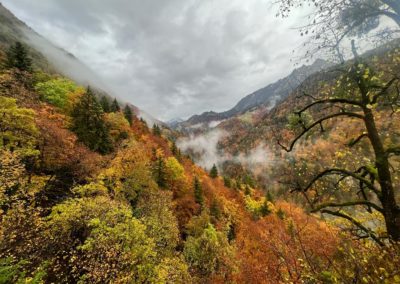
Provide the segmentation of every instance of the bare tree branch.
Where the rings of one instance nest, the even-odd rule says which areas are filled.
[[[368,135],[366,132],[364,132],[355,139],[353,139],[347,143],[348,148],[349,147],[353,147],[354,146],[364,138],[369,136]]]
[[[400,146],[393,146],[395,147],[391,147],[386,150],[386,154],[388,155],[392,154],[398,156],[400,156]]]
[[[309,126],[304,128],[302,132],[295,138],[289,146],[289,147],[284,146],[278,139],[277,144],[287,152],[291,152],[299,139],[316,126],[321,125],[324,121],[337,117],[344,116],[348,117],[361,119],[364,120],[364,116],[363,115],[351,112],[339,112],[341,113],[336,113],[329,115],[326,116],[316,121]]]
[[[313,213],[320,211],[323,209],[330,207],[340,207],[338,208],[353,206],[359,205],[363,205],[374,208],[376,210],[379,212],[383,213],[383,209],[381,207],[374,203],[369,201],[358,200],[356,201],[352,201],[341,203],[326,203],[322,204],[317,207],[314,208],[310,211]]]
[[[381,91],[374,96],[371,102],[371,104],[375,104],[379,98],[383,95],[387,93],[388,89],[392,86],[394,82],[398,80],[398,78],[396,77],[394,78],[392,78],[385,86],[381,87]]]
[[[299,111],[294,112],[297,114],[300,114],[304,112],[310,108],[316,105],[329,103],[332,104],[339,103],[346,104],[350,105],[357,106],[361,107],[362,106],[361,102],[346,99],[338,98],[332,98],[334,99],[330,99],[318,100],[308,105]]]
[[[300,190],[305,192],[309,190],[317,181],[326,176],[333,175],[337,175],[351,177],[363,183],[379,197],[380,195],[380,191],[375,187],[373,183],[367,179],[355,173],[344,169],[336,168],[332,168],[324,171],[315,176],[309,183],[307,186]],[[293,191],[299,191],[299,189],[297,189]]]
[[[383,247],[384,246],[385,246],[383,242],[381,241],[379,237],[374,234],[373,231],[372,231],[366,227],[361,223],[350,216],[342,212],[338,211],[333,211],[325,209],[324,209],[320,211],[320,212],[343,218],[349,221],[358,228],[362,231],[364,232],[379,245]]]

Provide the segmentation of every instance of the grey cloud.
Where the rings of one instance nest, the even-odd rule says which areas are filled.
[[[272,4],[273,0],[171,0],[167,1],[159,0],[134,1],[128,0],[43,0],[39,1],[25,0],[3,0],[3,4],[37,31],[58,45],[71,52],[103,77],[108,85],[119,94],[120,98],[133,103],[161,119],[169,119],[175,117],[184,117],[211,109],[219,111],[228,109],[245,95],[289,73],[292,68],[289,58],[291,51],[300,41],[297,31],[292,29],[294,21],[301,20],[301,13],[291,19],[280,19],[275,17],[277,7]]]

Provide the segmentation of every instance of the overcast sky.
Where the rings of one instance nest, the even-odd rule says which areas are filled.
[[[294,64],[289,60],[293,57],[292,50],[301,46],[301,38],[294,28],[307,20],[304,11],[299,11],[288,19],[277,18],[276,14],[278,7],[272,4],[276,0],[95,0],[2,0],[4,5],[35,30],[57,45],[72,53],[96,72],[118,93],[120,98],[130,102],[147,111],[159,119],[166,120],[179,117],[186,118],[194,114],[209,110],[222,111],[232,107],[244,96],[290,73]]]

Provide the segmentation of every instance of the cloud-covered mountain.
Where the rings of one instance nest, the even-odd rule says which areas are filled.
[[[276,17],[276,13],[279,7],[271,1],[249,0],[210,0],[198,1],[176,0],[163,1],[157,0],[140,1],[124,0],[43,0],[39,1],[25,0],[2,0],[5,6],[43,36],[72,53],[103,77],[108,85],[118,92],[120,98],[134,103],[165,121],[178,117],[187,118],[194,114],[209,110],[211,105],[214,110],[222,111],[228,109],[244,95],[264,86],[264,82],[272,82],[284,76],[294,68],[287,55],[295,49],[297,53],[291,55],[300,57],[301,45],[305,39],[293,26],[306,24],[306,16],[311,12],[306,7],[296,12],[292,19]]]
[[[248,95],[242,99],[231,109],[227,111],[218,113],[213,111],[205,112],[200,115],[195,115],[191,117],[186,121],[178,124],[171,125],[171,127],[186,129],[204,127],[215,127],[220,122],[252,110],[259,108],[263,108],[267,111],[271,109],[279,102],[288,97],[290,93],[298,87],[305,79],[311,75],[328,67],[329,63],[318,58],[312,65],[305,65],[293,71],[290,75],[271,84]]]
[[[42,36],[16,17],[13,13],[6,8],[0,2],[0,47],[4,50],[17,41],[23,42],[30,47],[30,54],[33,60],[34,65],[48,72],[61,74],[73,80],[82,85],[87,86],[89,85],[103,95],[119,98],[118,93],[108,86],[101,77],[73,55],[63,49],[58,47]],[[149,124],[157,123],[161,123],[149,114],[135,106],[130,104],[136,115],[144,118]]]
[[[6,8],[0,3],[0,23],[1,27],[0,32],[0,45],[5,49],[11,44],[17,41],[23,42],[31,48],[30,53],[33,58],[33,64],[47,71],[60,73],[84,85],[92,85],[105,91],[109,91],[102,81],[102,79],[72,54],[54,45],[45,38],[40,35],[15,16]]]

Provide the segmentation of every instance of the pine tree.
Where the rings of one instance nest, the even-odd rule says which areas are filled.
[[[210,215],[214,217],[216,219],[214,220],[219,220],[221,216],[221,212],[218,202],[214,199],[211,204],[210,211]]]
[[[111,110],[109,99],[105,96],[102,96],[100,100],[100,104],[102,108],[105,113],[109,113]]]
[[[269,202],[274,203],[274,199],[270,191],[268,191],[266,195],[266,200]]]
[[[117,98],[115,98],[112,103],[110,109],[111,112],[116,112],[120,111],[120,107],[118,101],[115,99]]]
[[[286,216],[285,212],[284,212],[280,207],[276,213],[278,217],[282,220],[284,220]]]
[[[242,185],[240,179],[237,179],[235,183],[235,189],[237,190],[241,190],[242,189]]]
[[[271,211],[268,205],[268,202],[267,197],[264,201],[263,205],[261,206],[260,211],[261,216],[263,216],[263,217],[270,214],[271,212]]]
[[[176,156],[177,152],[177,147],[175,141],[172,142],[171,151],[174,156]]]
[[[148,125],[146,121],[141,117],[140,116],[140,121],[143,125],[144,126],[148,129]]]
[[[233,223],[229,224],[227,236],[229,242],[233,241],[236,237],[236,228],[235,224],[231,224]]]
[[[159,187],[164,188],[165,188],[166,184],[166,172],[165,165],[164,161],[162,157],[158,157],[156,161],[155,170],[155,178],[157,183]]]
[[[28,55],[28,52],[25,46],[20,42],[16,42],[15,45],[11,46],[6,53],[7,57],[6,62],[6,67],[9,68],[16,68],[20,70],[21,71],[25,71],[29,72],[32,71],[32,63],[31,59]]]
[[[202,188],[198,178],[196,177],[195,176],[194,185],[194,196],[196,203],[197,203],[201,206],[203,206],[204,201]]]
[[[179,159],[177,160],[181,159],[181,152],[179,148],[177,146],[175,141],[172,142],[171,150],[172,154],[176,157]]]
[[[248,174],[246,174],[242,179],[243,183],[248,185],[253,188],[255,187],[255,183],[252,177]]]
[[[157,136],[161,136],[161,131],[160,127],[156,124],[154,124],[152,130],[154,135]]]
[[[232,186],[232,182],[230,178],[225,176],[224,175],[223,181],[224,179],[224,186],[228,188],[231,188]]]
[[[133,115],[132,111],[131,106],[130,108],[127,104],[124,109],[124,115],[127,120],[132,127]]]
[[[90,88],[88,88],[85,94],[81,97],[79,102],[74,107],[72,111],[72,131],[74,131],[78,137],[78,139],[92,150],[104,154],[111,152],[113,148],[109,132],[102,118],[103,111],[96,99]]]
[[[214,164],[210,172],[210,177],[214,179],[218,177],[218,170],[215,164]]]
[[[251,194],[251,190],[249,186],[247,185],[245,185],[245,192],[244,192],[246,196],[249,196]]]

